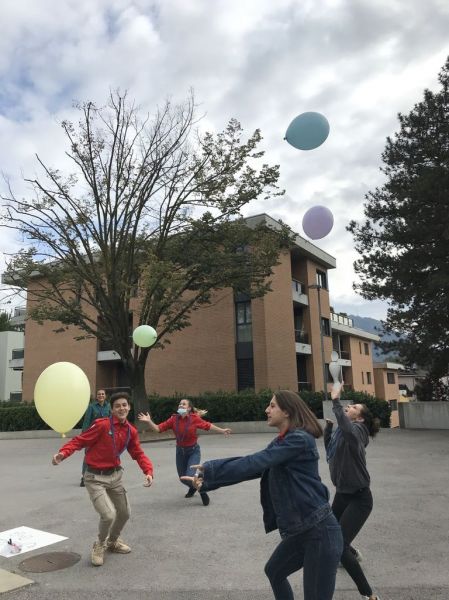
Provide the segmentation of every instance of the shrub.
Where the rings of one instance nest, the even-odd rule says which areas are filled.
[[[178,394],[170,397],[165,397],[153,395],[148,398],[148,410],[151,414],[154,421],[158,423],[168,418],[175,412],[180,399],[187,396],[196,407],[207,410],[206,419],[212,422],[257,421],[266,421],[265,410],[272,396],[273,392],[269,390],[264,390],[256,394],[252,389],[241,392],[209,392],[196,396]],[[0,408],[0,431],[17,431],[41,429],[51,429],[40,418],[34,404],[22,404]],[[364,392],[343,391],[342,399],[349,400],[353,403],[365,403],[373,414],[380,419],[382,427],[389,427],[391,411],[390,407],[386,401],[380,400]],[[299,394],[318,418],[323,419],[322,402],[324,398],[323,392],[303,391]],[[134,414],[132,409],[129,415],[129,421],[134,422]],[[73,428],[81,428],[82,420]]]
[[[34,404],[30,403],[23,403],[0,408],[0,431],[17,431],[40,430],[47,430],[51,429],[40,417]],[[82,419],[75,425],[74,429],[80,428],[82,423]]]

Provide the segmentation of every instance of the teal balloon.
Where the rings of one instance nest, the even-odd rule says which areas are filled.
[[[156,342],[157,338],[157,333],[154,328],[148,325],[141,325],[136,328],[133,332],[132,338],[134,342],[137,346],[146,348],[152,346]]]
[[[329,135],[330,127],[326,117],[319,113],[315,112],[305,112],[296,117],[290,124],[285,135],[285,139],[294,147],[301,150],[312,150],[322,145]]]

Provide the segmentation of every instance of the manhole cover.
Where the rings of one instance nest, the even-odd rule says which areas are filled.
[[[78,554],[70,552],[53,552],[51,553],[46,553],[34,556],[23,561],[19,564],[19,568],[25,572],[38,573],[48,572],[63,569],[74,565],[80,560],[81,556]]]

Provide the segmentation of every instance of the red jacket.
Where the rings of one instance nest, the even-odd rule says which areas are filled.
[[[174,431],[176,438],[177,445],[183,447],[192,446],[197,443],[198,437],[196,433],[196,429],[210,430],[212,424],[209,422],[204,420],[195,413],[191,412],[190,415],[184,418],[175,414],[165,421],[159,424],[159,431],[162,432],[171,429]]]
[[[85,460],[87,465],[97,469],[105,469],[120,466],[120,455],[126,448],[132,458],[137,461],[141,469],[145,475],[153,475],[153,466],[151,461],[144,453],[140,445],[137,429],[127,421],[121,423],[116,417],[112,417],[115,445],[113,441],[110,418],[97,419],[88,430],[73,438],[58,450],[66,458],[78,450],[87,448]]]

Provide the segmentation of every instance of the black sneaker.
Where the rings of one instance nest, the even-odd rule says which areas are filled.
[[[80,487],[85,487],[84,479],[82,476],[80,483]]]
[[[205,506],[209,505],[210,501],[210,499],[207,493],[205,492],[200,492],[201,499],[204,506]]]
[[[185,498],[191,498],[195,494],[196,490],[195,488],[191,487],[185,495]]]

